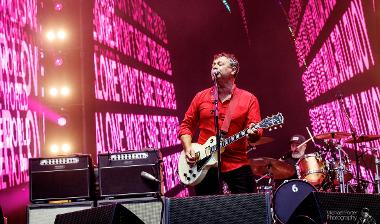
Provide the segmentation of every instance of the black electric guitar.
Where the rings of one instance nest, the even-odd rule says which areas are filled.
[[[192,147],[195,152],[195,164],[189,165],[186,160],[186,156],[184,150],[181,152],[178,163],[178,171],[179,177],[182,183],[186,185],[194,186],[201,182],[207,173],[210,167],[217,166],[216,140],[216,136],[212,136],[202,145],[197,143],[192,143]],[[277,128],[277,126],[282,125],[284,121],[284,119],[281,113],[266,118],[254,125],[251,129],[255,130],[260,129],[266,129]],[[227,138],[221,140],[221,152],[223,152],[225,147],[230,144],[248,135],[248,128],[247,128]]]

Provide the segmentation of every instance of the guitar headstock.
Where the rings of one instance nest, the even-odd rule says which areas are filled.
[[[282,114],[280,113],[275,114],[277,115],[272,115],[270,118],[269,116],[267,117],[257,124],[256,129],[261,128],[267,129],[271,130],[272,128],[277,129],[278,125],[280,128],[284,122],[284,118]]]

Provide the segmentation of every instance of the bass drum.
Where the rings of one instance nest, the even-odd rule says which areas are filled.
[[[286,181],[278,187],[274,195],[273,202],[273,206],[275,215],[278,221],[282,223],[287,223],[296,209],[311,192],[317,191],[315,187],[304,180],[294,179],[292,180]]]

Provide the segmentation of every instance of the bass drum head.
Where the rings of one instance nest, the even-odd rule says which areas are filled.
[[[278,187],[274,195],[273,201],[274,211],[276,218],[282,223],[287,223],[296,209],[310,193],[316,191],[316,188],[304,180],[294,179],[292,180],[286,181]]]

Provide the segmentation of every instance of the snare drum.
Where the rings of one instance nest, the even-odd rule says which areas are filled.
[[[322,159],[322,158],[319,153],[313,153],[309,154],[304,155],[297,161],[296,166],[298,178],[307,180],[310,183],[315,186],[320,185],[321,185],[325,178],[327,173],[327,170],[325,164]]]
[[[287,223],[297,208],[310,193],[316,191],[315,187],[304,180],[292,179],[294,180],[286,181],[280,185],[275,192],[273,200],[274,212],[277,219],[282,223]]]

